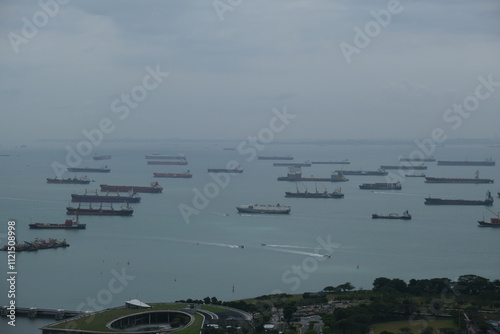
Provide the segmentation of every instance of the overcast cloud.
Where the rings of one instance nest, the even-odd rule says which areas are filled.
[[[306,139],[425,138],[437,127],[443,128],[450,137],[492,138],[499,135],[500,77],[500,2],[496,0],[400,1],[399,10],[370,42],[347,60],[340,47],[342,42],[355,46],[355,26],[364,30],[367,23],[375,20],[370,11],[387,10],[391,1],[357,0],[220,0],[229,10],[217,13],[213,0],[151,1],[69,1],[66,5],[55,0],[29,1],[5,0],[0,3],[1,40],[0,77],[1,115],[0,142],[33,140],[48,138],[82,138],[82,130],[96,128],[103,117],[111,119],[115,128],[106,138],[148,138],[243,139],[269,124],[273,108],[286,108],[298,117],[278,137],[282,139]],[[474,95],[480,76],[498,83],[489,97],[479,101],[479,107],[455,129],[442,118],[446,110]],[[169,73],[127,117],[113,109],[113,102],[143,83],[148,67]],[[35,25],[34,16],[43,22],[42,3],[57,3],[59,8],[46,24],[39,24],[37,34],[26,39],[26,20]],[[22,43],[13,41],[14,35],[24,38]]]

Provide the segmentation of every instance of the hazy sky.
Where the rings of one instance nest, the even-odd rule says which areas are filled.
[[[275,138],[284,139],[427,138],[435,128],[441,128],[450,137],[500,137],[500,4],[499,0],[387,1],[363,0],[210,0],[133,1],[51,0],[34,1],[1,0],[0,5],[0,27],[2,38],[0,44],[0,88],[1,104],[0,143],[9,139],[22,141],[47,138],[83,138],[82,131],[97,128],[104,118],[105,138],[149,138],[242,139],[270,126],[274,108],[297,116]],[[466,104],[470,111],[454,109],[454,105]]]

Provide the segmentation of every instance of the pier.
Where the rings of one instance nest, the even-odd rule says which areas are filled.
[[[62,309],[44,309],[32,307],[28,308],[24,307],[16,307],[15,310],[16,317],[41,318],[51,318],[57,320],[61,320],[70,318],[85,314],[85,312],[73,311],[66,310]],[[9,311],[6,306],[0,306],[0,314],[4,317],[8,315]]]

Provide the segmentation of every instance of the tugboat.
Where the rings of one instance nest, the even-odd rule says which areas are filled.
[[[479,227],[500,227],[500,213],[496,213],[490,210],[490,212],[491,212],[496,215],[496,218],[490,218],[490,222],[488,222],[484,221],[484,217],[482,221],[478,221]]]
[[[64,224],[56,224],[34,223],[30,223],[29,226],[30,229],[82,229],[86,229],[86,224],[80,224],[78,220],[78,216],[77,215],[75,220],[67,219],[66,220]]]
[[[491,206],[493,203],[493,198],[491,195],[490,191],[487,191],[485,200],[472,200],[456,199],[452,199],[430,198],[432,197],[425,198],[425,204],[428,205],[480,205]]]
[[[339,188],[334,191],[330,193],[327,192],[326,187],[324,191],[325,192],[318,192],[317,188],[316,186],[316,191],[313,193],[308,192],[307,187],[305,191],[306,192],[299,192],[298,187],[295,188],[297,188],[296,192],[285,192],[285,197],[290,198],[343,198],[344,194],[341,192],[341,188]]]
[[[267,205],[255,204],[251,204],[249,205],[243,205],[236,207],[239,213],[265,214],[289,214],[291,210],[291,207],[289,206],[277,204],[278,205]]]
[[[80,178],[73,177],[75,178],[60,179],[56,177],[57,178],[47,178],[47,183],[54,184],[88,184],[90,183],[90,179],[89,179],[85,176]]]
[[[400,182],[399,181],[395,183],[374,183],[370,184],[368,183],[364,183],[360,185],[359,186],[360,189],[369,190],[401,190],[402,186]]]
[[[372,219],[396,219],[409,220],[413,217],[409,214],[408,210],[407,210],[401,215],[395,213],[391,213],[387,215],[372,214]]]
[[[103,208],[101,203],[100,208],[93,208],[90,203],[88,208],[83,208],[79,205],[78,207],[67,207],[67,215],[94,215],[117,216],[131,216],[134,211],[131,207],[127,205],[118,210],[114,209],[112,205],[108,208]]]

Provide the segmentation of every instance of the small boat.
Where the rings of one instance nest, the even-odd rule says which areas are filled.
[[[154,177],[171,178],[192,178],[193,175],[191,174],[189,170],[185,171],[187,172],[179,173],[164,173],[154,172],[153,175]]]
[[[401,215],[395,213],[391,213],[387,215],[372,214],[372,219],[396,219],[409,220],[413,217],[408,213],[408,210],[407,210]]]
[[[78,220],[78,216],[77,215],[75,220],[67,219],[66,218],[65,223],[61,224],[56,224],[36,223],[30,223],[29,226],[30,229],[86,229],[86,224],[80,224]]]
[[[103,166],[99,168],[82,167],[68,168],[68,172],[82,172],[101,173],[108,173],[112,170],[106,167],[108,166]]]
[[[56,177],[57,178],[47,178],[47,183],[54,184],[88,184],[90,183],[90,179],[88,179],[85,175],[84,177],[78,178],[74,177],[74,178],[61,179]]]
[[[399,181],[395,183],[374,183],[368,184],[370,183],[364,183],[358,187],[361,189],[368,190],[401,190],[402,186],[400,182]]]
[[[500,227],[500,213],[496,213],[490,210],[490,211],[496,215],[496,218],[490,218],[490,221],[488,222],[487,223],[484,219],[484,217],[482,221],[478,221],[479,227]]]
[[[281,205],[280,204],[274,205],[251,204],[249,205],[243,205],[236,207],[238,212],[241,213],[264,214],[289,214],[291,210],[291,206]]]

